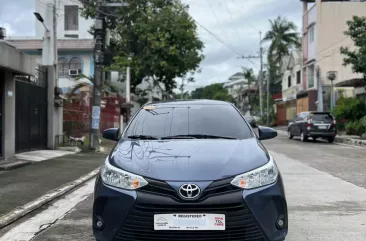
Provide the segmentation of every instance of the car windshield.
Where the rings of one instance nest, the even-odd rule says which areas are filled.
[[[333,121],[333,117],[330,114],[326,113],[314,113],[310,115],[311,119],[314,121],[320,121],[331,122]]]
[[[158,106],[154,109],[141,109],[131,123],[124,136],[138,136],[169,137],[180,136],[182,137],[192,135],[199,138],[212,138],[223,137],[227,139],[244,139],[253,137],[254,136],[242,117],[235,108],[230,105],[192,105],[190,106],[182,106],[172,107]]]

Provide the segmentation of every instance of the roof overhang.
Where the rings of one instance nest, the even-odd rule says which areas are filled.
[[[335,83],[335,87],[362,87],[366,85],[366,79],[360,78],[354,78],[356,79],[352,79],[340,82],[336,84]]]
[[[0,41],[0,51],[1,55],[0,60],[0,68],[1,68],[12,71],[16,74],[27,75],[34,75],[37,64],[35,57],[28,55],[17,49],[6,41]]]

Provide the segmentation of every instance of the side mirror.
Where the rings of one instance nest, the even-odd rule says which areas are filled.
[[[117,141],[118,141],[119,137],[119,128],[110,128],[103,131],[103,138],[110,140]]]
[[[265,140],[275,138],[277,135],[277,131],[272,128],[260,126],[258,128],[259,140]]]

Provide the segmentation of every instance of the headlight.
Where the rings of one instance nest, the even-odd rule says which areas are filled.
[[[231,182],[232,185],[245,189],[252,189],[260,187],[271,184],[275,182],[276,182],[278,175],[278,169],[272,157],[270,157],[270,159],[268,163],[256,169],[240,175],[236,176]]]
[[[104,166],[102,167],[101,174],[102,179],[105,184],[119,188],[131,190],[137,189],[144,186],[148,184],[148,182],[142,177],[125,171],[115,167],[111,165],[107,159]]]

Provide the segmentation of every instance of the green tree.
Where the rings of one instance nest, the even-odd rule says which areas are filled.
[[[263,39],[264,42],[270,42],[267,58],[268,62],[268,68],[269,76],[271,83],[271,89],[274,87],[272,83],[280,77],[279,72],[279,68],[283,57],[289,55],[291,50],[295,48],[300,48],[301,44],[299,36],[296,25],[293,22],[289,21],[285,18],[279,16],[273,20],[269,20],[270,24],[270,29],[266,33]]]
[[[113,14],[107,14],[107,26],[111,31],[111,36],[116,43],[115,55],[113,59],[113,64],[109,67],[112,69],[124,69],[129,65],[131,68],[131,91],[134,92],[136,86],[141,82],[144,77],[149,77],[153,78],[155,83],[160,83],[164,84],[166,91],[170,93],[177,85],[175,78],[185,77],[198,69],[198,67],[203,58],[202,52],[204,45],[202,41],[198,38],[197,27],[195,22],[189,14],[187,5],[183,5],[179,0],[123,0],[128,6],[115,8]],[[84,5],[83,16],[93,18],[95,17],[95,0],[83,0]]]
[[[71,90],[68,94],[68,98],[70,99],[77,91],[86,86],[90,86],[92,84],[94,88],[98,88],[101,92],[102,93],[115,93],[120,96],[121,96],[121,92],[119,87],[115,85],[111,82],[106,80],[103,80],[100,85],[96,85],[96,83],[93,77],[89,76],[89,77],[83,74],[81,74],[76,77],[75,81],[75,85],[73,86]],[[79,81],[83,79],[86,79],[90,82],[81,81]]]
[[[255,84],[256,77],[255,76],[252,68],[243,68],[243,73],[244,77],[247,81],[248,85],[248,101],[249,105],[252,105],[251,92],[251,86],[252,88],[254,83]],[[249,111],[251,114],[252,108]]]
[[[352,20],[347,21],[348,30],[344,32],[345,35],[350,37],[354,43],[355,47],[353,51],[348,47],[341,47],[340,50],[341,54],[345,55],[343,61],[343,65],[346,66],[351,65],[353,72],[363,74],[365,81],[366,79],[366,17],[353,16]]]
[[[192,91],[191,95],[192,99],[205,99],[220,100],[225,101],[234,102],[234,100],[232,96],[228,94],[227,88],[226,90],[221,83],[215,83],[217,84],[212,84],[204,87],[202,88],[197,88],[196,90]]]

